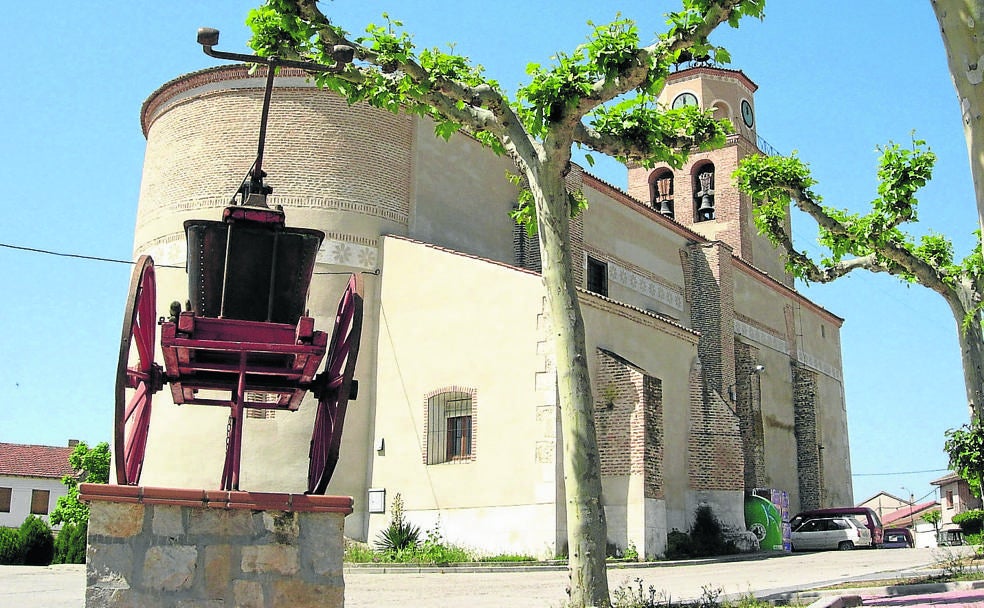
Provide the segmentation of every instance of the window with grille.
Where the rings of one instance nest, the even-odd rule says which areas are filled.
[[[464,391],[446,391],[429,397],[427,401],[427,441],[426,464],[471,460],[474,456],[473,447],[473,393]]]
[[[50,494],[48,490],[32,490],[31,513],[38,515],[44,515],[48,514],[49,496]]]
[[[606,296],[608,295],[607,266],[605,262],[589,257],[587,259],[586,289],[591,292]]]
[[[0,512],[9,513],[11,506],[11,500],[12,488],[8,487],[0,487]]]

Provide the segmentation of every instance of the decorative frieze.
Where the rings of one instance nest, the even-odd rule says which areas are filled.
[[[680,311],[684,311],[684,298],[683,294],[670,287],[622,266],[612,261],[608,261],[608,274],[609,280],[649,297],[661,303]]]

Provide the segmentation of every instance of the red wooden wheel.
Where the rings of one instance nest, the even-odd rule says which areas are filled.
[[[133,272],[122,332],[116,384],[114,450],[117,483],[123,485],[136,485],[139,481],[143,462],[150,419],[152,395],[163,386],[163,374],[161,368],[153,361],[156,335],[156,284],[153,258],[144,254],[138,259]]]
[[[353,379],[360,344],[363,313],[362,280],[358,274],[353,274],[340,300],[334,326],[327,353],[325,370],[315,378],[311,391],[319,399],[311,445],[307,493],[312,494],[324,494],[338,460],[341,437],[347,403],[355,395],[357,384]]]

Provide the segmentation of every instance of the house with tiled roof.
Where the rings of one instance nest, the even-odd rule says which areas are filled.
[[[881,491],[865,500],[860,502],[855,506],[870,508],[875,511],[879,518],[883,520],[890,514],[906,506],[909,502],[905,500],[885,491]]]
[[[905,506],[897,510],[882,517],[882,523],[885,528],[894,527],[904,527],[913,528],[922,522],[922,516],[932,511],[940,509],[937,501],[929,501]]]
[[[0,527],[18,527],[31,513],[47,520],[48,514],[55,508],[58,498],[67,493],[67,487],[61,482],[62,476],[74,473],[68,459],[78,441],[72,440],[67,447],[0,443]]]
[[[958,527],[951,523],[954,516],[967,510],[983,508],[981,499],[973,495],[967,482],[955,473],[950,472],[946,475],[929,483],[939,487],[941,513],[940,530]]]

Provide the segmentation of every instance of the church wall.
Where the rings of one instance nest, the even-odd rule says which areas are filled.
[[[497,157],[473,139],[457,135],[447,141],[434,135],[432,121],[418,118],[415,127],[415,145],[413,161],[413,209],[409,234],[411,238],[507,263],[513,263],[513,227],[515,223],[508,214],[517,203],[518,188],[505,179],[506,172],[516,173],[515,165],[506,157]]]
[[[565,530],[554,366],[539,277],[495,263],[513,264],[515,230],[507,215],[517,191],[502,175],[513,166],[465,136],[435,139],[429,121],[348,104],[287,74],[274,94],[264,167],[274,191],[269,203],[284,205],[288,225],[315,227],[326,231],[308,301],[319,330],[329,331],[346,277],[327,274],[342,271],[365,272],[365,320],[357,376],[361,383],[359,399],[349,403],[339,465],[328,491],[355,497],[354,513],[346,518],[346,536],[370,540],[389,520],[391,499],[397,491],[422,529],[439,523],[448,540],[471,539],[490,551],[509,546],[547,556],[562,546]],[[767,486],[788,489],[795,506],[802,471],[789,465],[799,459],[793,401],[813,393],[813,443],[822,446],[814,469],[823,476],[823,503],[842,504],[851,494],[846,418],[840,372],[839,319],[799,301],[730,258],[725,245],[704,243],[601,187],[585,187],[590,207],[572,223],[574,262],[582,288],[588,255],[606,263],[610,299],[581,294],[590,358],[602,347],[626,359],[660,384],[662,452],[659,470],[628,468],[610,472],[604,483],[616,543],[631,541],[648,555],[660,553],[667,529],[688,529],[698,503],[711,502],[737,518],[743,474],[729,469],[726,479],[693,480],[717,451],[694,450],[693,408],[709,404],[726,414],[729,386],[751,381],[734,377],[745,344],[767,368],[760,381],[764,478]],[[219,216],[253,161],[263,80],[230,68],[193,74],[168,84],[147,102],[144,119],[148,142],[134,245],[135,253],[151,253],[158,262],[158,311],[187,296],[183,220]],[[143,482],[161,486],[216,488],[221,472],[228,410],[198,406],[174,407],[166,390],[156,395]],[[242,487],[249,490],[298,492],[304,489],[315,402],[309,394],[299,410],[245,421]],[[426,396],[448,388],[474,391],[475,460],[426,466]],[[731,160],[717,159],[720,223],[701,222],[709,237],[740,243],[749,240],[733,211],[746,204],[729,188]],[[708,293],[695,284],[693,245],[716,252],[703,277],[717,284],[719,316],[696,328],[694,302]],[[714,333],[717,353],[707,361],[718,401],[705,402],[695,333],[686,327]],[[792,360],[817,376],[810,390],[794,393]],[[387,513],[368,515],[367,489],[386,488]],[[693,213],[692,183],[683,179],[676,198]],[[770,253],[753,238],[753,264]]]
[[[662,458],[660,477],[642,467],[633,470],[631,450],[615,450],[606,462],[610,475],[603,478],[605,501],[613,518],[609,539],[624,548],[630,539],[644,555],[655,556],[665,551],[665,533],[671,529],[686,529],[692,516],[687,431],[690,414],[690,369],[697,355],[697,336],[687,329],[654,316],[585,294],[581,300],[586,329],[590,368],[597,401],[604,401],[604,382],[600,382],[599,371],[602,367],[597,348],[605,349],[632,363],[639,372],[659,380],[659,428],[655,429],[663,444],[647,456]],[[625,512],[638,514],[633,520],[621,524],[621,505],[626,505]],[[603,446],[605,428],[599,421],[599,442]],[[628,403],[617,403],[613,411],[629,407]]]
[[[536,275],[406,240],[385,238],[380,304],[379,359],[376,381],[376,419],[373,443],[385,447],[372,458],[370,487],[386,489],[387,513],[370,516],[369,539],[389,523],[391,499],[399,491],[409,519],[424,530],[436,524],[439,511],[441,531],[449,541],[490,550],[520,550],[553,556],[556,524],[555,448],[556,444],[556,392],[551,364],[543,349],[542,286]],[[425,465],[427,396],[448,386],[473,390],[473,460]]]
[[[690,323],[684,293],[684,279],[680,261],[680,250],[686,243],[685,238],[664,228],[651,219],[655,214],[642,208],[615,202],[600,192],[590,189],[584,189],[590,203],[582,218],[583,244],[585,254],[608,264],[608,294],[612,299],[647,310],[657,312],[686,325]],[[574,261],[583,267],[587,258]]]

